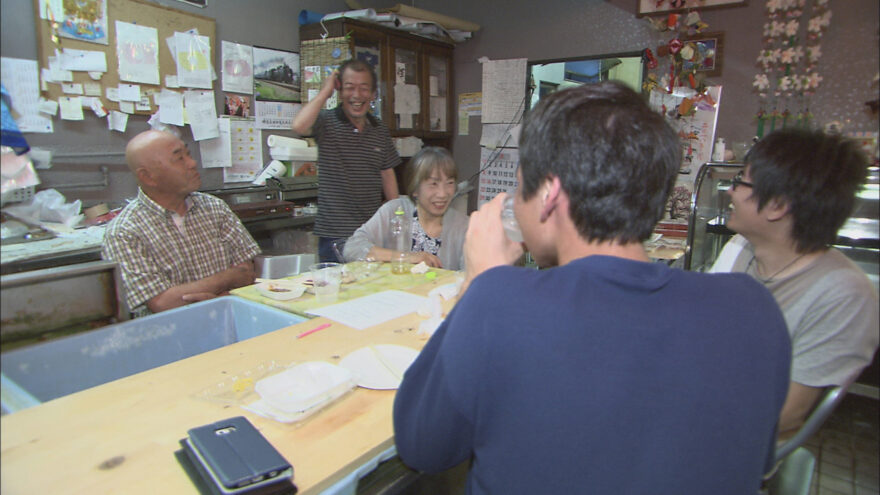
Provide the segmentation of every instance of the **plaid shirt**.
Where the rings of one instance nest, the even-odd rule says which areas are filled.
[[[260,251],[257,244],[225,202],[211,195],[195,192],[188,197],[189,207],[183,218],[183,229],[178,229],[172,217],[172,212],[161,207],[139,189],[137,198],[126,206],[123,210],[107,227],[103,248],[103,259],[119,262],[126,291],[126,301],[133,312],[138,313],[146,302],[172,287],[199,280],[255,257]]]

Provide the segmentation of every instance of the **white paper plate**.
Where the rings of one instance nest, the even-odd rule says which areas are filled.
[[[398,389],[404,373],[420,353],[415,349],[399,345],[387,344],[363,347],[349,354],[340,361],[339,365],[351,371],[357,385],[364,388],[383,390]]]
[[[259,283],[254,287],[262,296],[277,300],[288,300],[297,298],[302,296],[306,289],[306,286],[296,281],[288,280],[273,280]]]

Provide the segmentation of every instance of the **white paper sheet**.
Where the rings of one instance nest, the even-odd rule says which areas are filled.
[[[427,298],[396,290],[388,290],[340,303],[309,311],[307,313],[313,315],[326,317],[343,324],[361,330],[417,311],[422,305],[426,304]]]
[[[61,113],[61,119],[66,120],[83,120],[84,118],[82,108],[81,97],[60,97],[59,102]]]
[[[230,167],[232,164],[230,134],[230,118],[218,117],[218,130],[219,134],[217,138],[204,140],[199,142],[202,168],[207,168]]]
[[[87,82],[83,84],[83,86],[85,95],[90,96],[98,96],[98,97],[102,96],[102,86],[98,83],[91,82]]]
[[[503,147],[508,148],[519,148],[519,137],[521,125],[501,124],[483,124],[480,145],[491,149]]]
[[[84,93],[82,84],[76,83],[62,83],[61,85],[63,94],[78,95],[83,95]]]
[[[214,138],[219,135],[217,124],[217,115],[215,106],[214,93],[211,91],[186,91],[184,94],[184,105],[193,136],[195,141]]]
[[[112,111],[107,115],[108,123],[108,129],[124,133],[126,129],[128,120],[128,114],[116,111]]]
[[[183,94],[172,91],[164,90],[156,96],[159,109],[159,119],[162,123],[180,126],[184,126],[184,117]]]
[[[222,90],[232,92],[249,94],[253,94],[253,54],[251,46],[225,41],[221,41],[222,63],[221,71],[223,76],[222,83]]]
[[[178,85],[184,87],[212,89],[212,69],[211,64],[210,41],[208,37],[189,33],[174,32],[174,42],[176,53]]]
[[[399,83],[394,86],[394,114],[416,114],[420,113],[420,98],[419,87],[414,84],[401,84]]]
[[[260,129],[269,129],[290,130],[295,116],[302,108],[301,104],[268,101],[255,101],[255,109],[256,127]]]
[[[506,123],[518,121],[521,117],[524,109],[525,90],[527,66],[527,59],[490,60],[483,62],[482,79],[482,123]]]
[[[47,133],[53,132],[53,121],[45,115],[40,114],[40,93],[38,64],[35,60],[30,60],[2,57],[0,61],[0,77],[4,86],[10,95],[12,108],[18,115],[15,119],[20,132]]]
[[[107,72],[106,54],[101,51],[93,51],[64,48],[60,62],[62,69],[73,71],[88,71]]]
[[[230,122],[230,134],[232,166],[223,169],[224,173],[224,182],[249,182],[254,180],[262,168],[262,135],[260,129],[256,128],[253,118],[232,118]]]
[[[118,103],[119,111],[128,114],[133,114],[135,110],[134,102],[126,101],[121,101]]]
[[[158,32],[155,28],[116,21],[116,36],[119,80],[124,81],[157,85],[160,85],[158,55],[159,51]]]
[[[118,92],[118,99],[121,101],[127,101],[132,102],[139,101],[141,97],[140,86],[136,84],[126,84],[120,83],[117,88]]]
[[[63,82],[70,82],[74,79],[71,71],[63,70],[57,56],[52,56],[48,58],[49,67],[48,82],[54,82],[58,83]]]

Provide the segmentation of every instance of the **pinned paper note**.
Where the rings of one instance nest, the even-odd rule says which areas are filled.
[[[102,96],[102,88],[100,84],[91,82],[87,82],[82,85],[86,96],[95,96],[99,97]]]
[[[175,32],[174,41],[177,57],[177,69],[178,83],[184,87],[212,89],[212,74],[210,40],[207,36],[203,36],[187,33]]]
[[[150,111],[151,107],[150,103],[149,96],[143,95],[140,99],[136,104],[135,107],[137,111]]]
[[[166,75],[165,78],[165,86],[168,88],[179,88],[179,86],[178,79],[176,75]]]
[[[106,54],[101,51],[93,51],[64,48],[60,58],[61,69],[75,71],[92,71],[102,73],[107,71]]]
[[[163,90],[162,92],[154,96],[156,103],[159,107],[159,121],[162,123],[180,126],[184,125],[183,95],[179,93],[171,91]]]
[[[116,34],[119,79],[123,81],[156,85],[160,84],[158,53],[159,55],[158,32],[155,28],[116,21]]]
[[[76,83],[62,83],[61,85],[63,94],[84,95],[83,89],[83,85]]]
[[[98,97],[93,97],[91,100],[90,107],[97,117],[101,118],[105,117],[108,113],[100,98]]]
[[[54,116],[58,110],[58,102],[53,100],[47,100],[41,98],[39,104],[39,112]]]
[[[84,118],[82,110],[82,103],[80,97],[60,97],[59,102],[61,113],[61,118],[64,120],[83,120]]]
[[[119,93],[118,88],[114,88],[108,87],[109,88],[105,88],[105,91],[107,99],[111,101],[116,102],[120,101]]]
[[[132,84],[119,84],[117,88],[118,90],[118,97],[120,101],[127,101],[134,102],[139,101],[141,97],[140,90],[140,85]]]
[[[128,116],[127,114],[116,111],[112,111],[107,115],[108,123],[108,130],[114,130],[120,132],[125,132],[127,126]]]
[[[117,104],[119,105],[119,110],[124,113],[129,114],[133,114],[135,110],[134,107],[134,103],[132,102],[121,101]]]
[[[184,105],[187,112],[192,133],[195,141],[214,138],[218,137],[219,133],[217,125],[217,116],[214,98],[214,93],[210,91],[187,91],[184,95]]]

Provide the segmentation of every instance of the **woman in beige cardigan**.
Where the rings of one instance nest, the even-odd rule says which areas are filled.
[[[464,269],[463,252],[464,238],[468,223],[468,217],[459,211],[450,208],[456,189],[457,170],[453,159],[448,150],[438,147],[425,147],[411,159],[411,178],[407,185],[407,195],[385,203],[368,221],[355,231],[346,243],[343,253],[345,260],[373,259],[379,261],[390,261],[392,252],[392,239],[389,224],[397,209],[402,209],[411,226],[409,233],[412,240],[411,249],[406,261],[414,264],[424,262],[429,266],[457,270]]]

